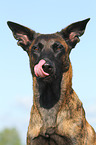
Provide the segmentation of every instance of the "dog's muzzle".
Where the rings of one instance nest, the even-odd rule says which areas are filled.
[[[52,75],[54,71],[54,68],[52,64],[50,64],[52,63],[43,59],[41,59],[38,64],[37,63],[34,67],[34,72],[36,76],[42,78],[47,77]]]

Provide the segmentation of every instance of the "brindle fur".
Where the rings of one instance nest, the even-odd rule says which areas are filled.
[[[30,62],[30,66],[33,78],[33,105],[31,110],[29,127],[28,128],[27,141],[27,145],[96,145],[96,134],[94,130],[88,122],[86,121],[85,114],[82,103],[72,88],[72,68],[69,56],[71,49],[75,47],[75,46],[79,41],[79,37],[83,35],[86,25],[89,19],[85,19],[87,20],[80,21],[72,24],[67,27],[59,32],[52,34],[40,34],[35,32],[28,28],[12,22],[8,22],[8,24],[13,33],[14,37],[18,40],[18,44],[28,53]],[[49,61],[53,64],[54,73],[51,77],[47,78],[37,78],[34,73],[34,67],[42,58]],[[57,43],[60,45],[57,47]]]

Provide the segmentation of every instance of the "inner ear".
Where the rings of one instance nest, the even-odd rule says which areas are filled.
[[[20,45],[24,44],[25,46],[29,43],[30,45],[31,41],[28,37],[27,35],[17,33],[17,34],[14,35],[14,37],[18,40],[17,44]]]
[[[75,32],[71,32],[69,35],[69,40],[72,42],[76,41],[79,42],[81,40],[79,38],[80,34]]]

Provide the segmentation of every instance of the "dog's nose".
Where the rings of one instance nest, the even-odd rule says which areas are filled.
[[[51,64],[47,63],[45,63],[42,67],[45,72],[51,74],[53,71],[53,66]]]

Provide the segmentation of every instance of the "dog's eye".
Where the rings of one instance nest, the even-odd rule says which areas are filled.
[[[42,50],[43,46],[41,43],[37,43],[39,44],[35,45],[32,47],[32,51],[39,52]]]
[[[63,49],[64,48],[62,44],[58,43],[54,43],[53,46],[54,53],[55,52],[57,52]]]
[[[32,50],[39,51],[39,47],[35,46],[34,47],[33,45]]]
[[[58,46],[56,50],[57,51],[61,50],[61,46]]]

